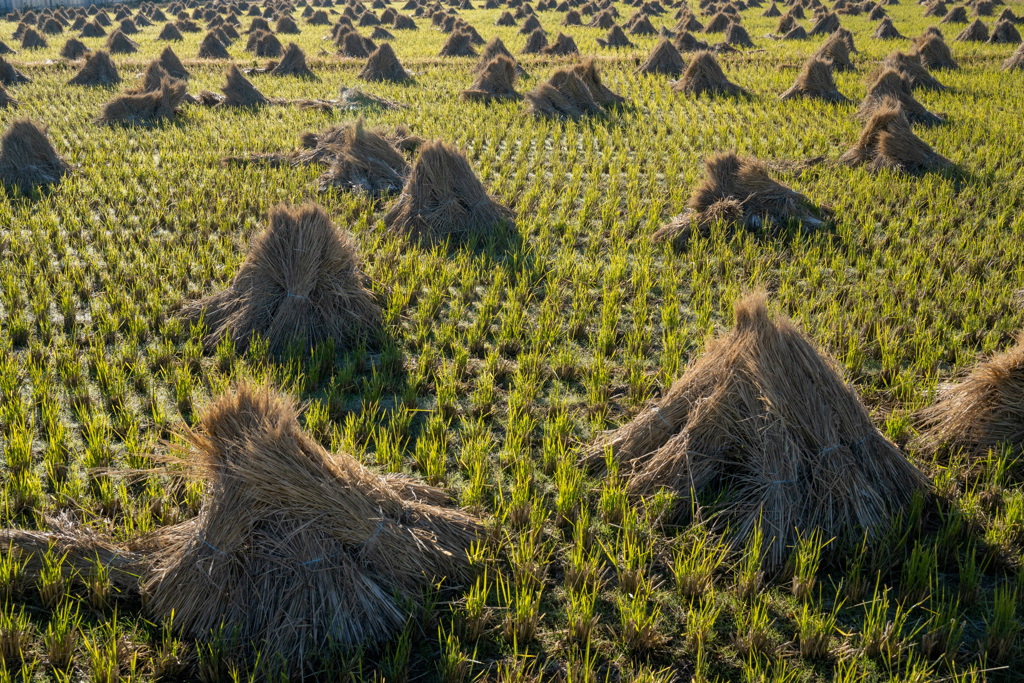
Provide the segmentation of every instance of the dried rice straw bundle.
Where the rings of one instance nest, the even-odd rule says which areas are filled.
[[[696,54],[681,77],[672,87],[673,91],[688,93],[695,95],[716,95],[735,96],[744,94],[743,89],[729,81],[718,62],[712,53],[704,51]]]
[[[851,101],[838,91],[832,75],[832,64],[812,55],[806,63],[793,86],[778,98],[783,101],[800,97],[819,99],[840,105]]]
[[[319,179],[321,192],[330,187],[339,187],[347,190],[362,191],[374,197],[401,191],[410,172],[410,165],[383,130],[366,129],[361,116],[356,122],[346,125],[333,135],[328,147],[331,161],[330,167]],[[419,145],[419,139],[410,135],[405,128],[396,130],[395,139],[402,134],[407,138],[403,141]]]
[[[895,27],[890,17],[885,16],[876,28],[872,35],[873,38],[887,40],[903,39],[905,38]]]
[[[389,229],[420,241],[443,241],[449,239],[465,239],[474,234],[487,234],[499,227],[513,223],[512,213],[493,199],[487,192],[477,177],[465,156],[458,150],[440,141],[435,141],[422,147],[401,195],[384,217],[384,223]]]
[[[855,390],[843,382],[835,362],[823,354],[788,320],[770,318],[763,294],[753,294],[735,303],[735,328],[709,343],[704,353],[650,410],[600,439],[588,456],[599,463],[607,450],[627,473],[629,494],[644,499],[665,490],[677,496],[669,513],[671,521],[684,522],[696,505],[699,516],[709,513],[712,526],[727,532],[732,545],[739,548],[759,523],[764,531],[764,562],[768,571],[781,568],[798,539],[820,529],[825,539],[858,537],[865,531],[876,531],[909,502],[913,491],[928,488],[928,481],[872,423]]]
[[[941,35],[925,34],[916,43],[914,51],[920,58],[923,65],[930,69],[946,69],[955,70],[959,68],[957,63],[953,57],[950,49],[943,39]]]
[[[618,25],[613,24],[605,38],[598,38],[597,41],[601,47],[612,48],[626,48],[634,46],[623,31]]]
[[[156,122],[170,119],[177,113],[178,107],[185,102],[187,95],[187,84],[183,81],[164,75],[158,88],[139,93],[125,94],[105,104],[96,123],[133,125]]]
[[[657,230],[651,237],[654,242],[669,242],[676,248],[684,248],[694,232],[707,236],[715,224],[720,222],[732,227],[754,231],[766,228],[772,231],[782,229],[792,222],[799,222],[802,228],[817,228],[824,223],[816,214],[827,210],[815,208],[807,197],[771,179],[764,163],[756,159],[743,157],[731,152],[716,155],[705,160],[706,178],[694,191],[689,200],[687,209]]]
[[[912,90],[918,88],[922,88],[942,91],[947,90],[945,86],[931,75],[923,63],[921,55],[916,53],[907,54],[897,51],[887,56],[881,63],[878,69],[869,76],[869,82],[874,82],[883,71],[888,68],[895,69],[906,79]]]
[[[478,101],[487,103],[497,100],[521,100],[523,96],[514,89],[517,78],[516,64],[514,60],[506,56],[499,54],[492,59],[479,74],[473,84],[467,89],[461,92],[459,97],[463,100]]]
[[[914,133],[899,101],[890,97],[876,105],[856,144],[839,158],[839,162],[851,165],[869,164],[873,171],[888,169],[909,173],[921,173],[945,169],[952,165],[948,159],[937,153]]]
[[[90,56],[75,76],[67,82],[72,85],[91,86],[105,86],[119,84],[121,80],[117,69],[107,52],[100,50]]]
[[[0,56],[0,84],[7,85],[15,85],[32,81],[13,65]]]
[[[259,91],[241,72],[235,64],[231,64],[226,74],[226,82],[222,89],[224,96],[216,106],[248,108],[262,106],[270,104],[270,100]]]
[[[39,557],[51,543],[74,565],[110,560],[112,583],[133,591],[131,577],[140,575],[145,614],[156,622],[174,613],[174,628],[182,637],[206,642],[225,623],[236,629],[233,641],[248,656],[265,647],[282,658],[290,675],[309,674],[313,656],[335,644],[356,646],[391,637],[405,625],[410,609],[437,580],[456,586],[468,576],[467,550],[480,529],[475,517],[434,503],[447,498],[442,491],[401,479],[378,477],[345,453],[332,455],[300,429],[295,401],[272,390],[243,385],[211,403],[195,431],[188,431],[182,460],[187,470],[204,480],[204,499],[197,518],[158,530],[122,546],[84,532],[62,531],[46,534],[8,530],[0,538],[21,553]]]
[[[839,71],[853,70],[854,66],[850,57],[851,51],[848,44],[843,35],[840,31],[837,31],[830,36],[814,54],[814,56],[830,62],[834,70]]]
[[[1015,51],[1012,55],[1003,62],[1002,67],[1003,71],[1024,70],[1024,43],[1022,43]]]
[[[625,102],[625,98],[616,93],[603,84],[600,74],[597,68],[597,62],[594,57],[589,57],[582,63],[572,67],[571,72],[577,76],[588,88],[594,100],[602,107],[607,108],[621,105]]]
[[[954,40],[960,42],[986,42],[989,38],[989,32],[987,26],[979,19],[976,20],[970,24],[957,35]]]
[[[478,61],[471,70],[474,75],[478,75],[486,69],[494,58],[500,55],[508,58],[514,63],[517,75],[520,77],[527,77],[527,73],[517,61],[501,40],[500,37],[494,37],[485,47]]]
[[[972,458],[984,458],[990,450],[1009,445],[1018,454],[1024,446],[1024,333],[1014,347],[978,363],[972,371],[958,382],[940,386],[936,402],[920,411],[916,416],[921,426],[920,446],[933,450],[942,450],[954,454],[961,452]]]
[[[554,72],[548,80],[540,83],[531,91],[525,94],[527,113],[537,117],[560,118],[578,118],[585,116],[603,114],[603,109],[595,100],[590,90],[578,75],[567,69],[561,69]]]
[[[46,130],[34,122],[27,119],[13,121],[0,139],[0,184],[10,188],[18,188],[25,191],[31,188],[54,185],[71,172],[71,167],[63,158],[58,155],[47,135]]]
[[[307,79],[316,79],[315,74],[307,66],[305,54],[293,41],[288,45],[280,62],[268,71],[271,76],[284,76],[289,75]]]
[[[293,206],[281,205],[271,210],[267,229],[252,241],[247,257],[228,288],[185,306],[181,316],[188,321],[205,320],[208,331],[203,343],[212,350],[227,334],[242,353],[259,336],[273,353],[279,353],[292,343],[301,343],[308,349],[330,340],[340,352],[376,336],[381,328],[381,311],[367,285],[366,277],[361,271],[357,246],[351,236],[335,227],[325,211],[316,205]]]
[[[680,53],[669,39],[662,39],[652,50],[645,62],[637,68],[637,74],[656,74],[679,77],[685,68],[685,63]]]
[[[909,82],[900,72],[892,68],[886,68],[881,71],[874,83],[869,89],[857,112],[857,117],[863,121],[870,119],[876,107],[885,100],[893,98],[899,101],[908,119],[911,123],[931,126],[943,123],[943,119],[928,110],[919,102],[913,96]]]
[[[393,82],[397,83],[411,81],[411,76],[402,65],[391,47],[389,43],[382,43],[370,56],[365,66],[358,75],[361,80]]]

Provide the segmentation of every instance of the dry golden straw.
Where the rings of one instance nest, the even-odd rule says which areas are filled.
[[[181,461],[186,470],[204,481],[204,498],[197,518],[163,528],[123,545],[84,531],[63,527],[52,533],[7,530],[0,533],[0,544],[30,555],[29,573],[37,572],[47,548],[52,544],[70,566],[85,572],[96,558],[110,567],[112,584],[125,591],[142,591],[145,615],[158,623],[173,612],[175,629],[186,638],[205,641],[226,624],[234,646],[249,654],[257,649],[282,658],[294,676],[311,673],[314,655],[334,645],[361,645],[391,636],[406,623],[409,603],[416,604],[429,589],[443,579],[446,586],[457,585],[468,576],[467,548],[480,530],[475,517],[435,504],[447,498],[444,492],[403,478],[380,478],[345,454],[332,455],[299,428],[297,407],[290,398],[267,389],[243,385],[213,401],[195,431],[188,431]]]
[[[834,361],[824,355],[786,318],[771,320],[763,294],[753,294],[735,303],[735,328],[710,342],[705,351],[670,388],[664,397],[628,424],[601,437],[589,453],[590,462],[601,462],[609,449],[629,477],[628,490],[634,497],[647,498],[664,489],[677,496],[669,514],[673,521],[684,522],[693,510],[727,535],[738,547],[760,521],[765,535],[765,564],[770,570],[781,567],[798,538],[820,529],[825,538],[853,538],[881,527],[910,500],[913,490],[927,488],[928,480],[875,427],[853,388],[843,382]]]
[[[185,307],[182,317],[193,322],[203,319],[208,332],[204,340],[208,348],[214,348],[227,334],[242,352],[259,336],[275,354],[290,344],[299,342],[309,348],[331,339],[339,352],[374,337],[381,327],[381,311],[367,286],[366,278],[360,269],[360,260],[356,244],[351,236],[335,227],[324,210],[315,204],[298,206],[281,205],[271,210],[267,229],[253,240],[246,258],[229,287]]]

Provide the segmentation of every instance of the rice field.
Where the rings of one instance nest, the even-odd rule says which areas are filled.
[[[536,11],[550,41],[561,31],[573,37],[582,55],[597,55],[603,82],[627,101],[599,116],[563,120],[529,117],[522,102],[463,102],[476,59],[437,57],[448,36],[423,17],[389,41],[413,80],[405,85],[358,81],[364,60],[339,57],[323,26],[309,26],[295,8],[300,34],[278,36],[301,46],[316,79],[250,75],[267,98],[330,100],[348,86],[406,105],[397,110],[328,111],[285,105],[235,110],[186,104],[172,121],[148,126],[100,126],[94,119],[169,44],[190,70],[189,93],[220,90],[229,61],[196,59],[206,29],[171,44],[157,39],[162,21],[134,35],[138,53],[112,56],[125,83],[114,88],[67,85],[80,66],[58,56],[70,29],[30,51],[11,38],[18,23],[0,20],[0,39],[17,51],[5,57],[32,80],[6,88],[18,105],[0,109],[0,129],[23,117],[38,121],[73,171],[52,189],[22,192],[0,186],[0,509],[1,527],[42,530],[69,523],[124,542],[197,516],[205,493],[172,459],[215,396],[245,380],[276,386],[301,402],[301,426],[326,449],[349,454],[376,474],[405,473],[448,491],[454,504],[479,517],[485,530],[469,551],[473,577],[462,587],[439,581],[392,639],[310,654],[311,679],[364,681],[724,681],[959,681],[1019,681],[1024,592],[1024,496],[1019,443],[974,458],[921,447],[917,411],[934,403],[938,388],[1015,343],[1024,288],[1024,72],[1000,69],[1017,46],[953,41],[963,24],[941,25],[960,70],[932,72],[948,89],[913,93],[946,123],[913,131],[954,167],[917,176],[838,164],[863,127],[854,115],[880,61],[939,20],[907,1],[884,7],[905,40],[872,39],[877,20],[841,15],[855,42],[854,71],[835,72],[836,87],[853,102],[777,101],[824,39],[775,41],[777,19],[760,16],[770,3],[739,12],[755,46],[717,56],[728,78],[749,93],[743,98],[674,93],[669,78],[635,73],[659,37],[630,35],[633,49],[600,48],[606,29],[561,25],[564,11]],[[931,481],[881,532],[858,540],[807,536],[786,551],[785,567],[765,573],[761,537],[737,546],[715,528],[665,522],[666,496],[637,501],[619,467],[585,469],[579,462],[602,433],[630,422],[701,357],[708,340],[733,328],[733,303],[755,290],[766,291],[773,316],[787,316],[837,364],[875,424]],[[138,597],[119,595],[102,568],[75,573],[52,551],[32,576],[23,556],[0,550],[0,681],[281,680],[272,642],[257,644],[258,657],[240,656],[229,625],[199,643],[180,636],[171,620],[150,622]],[[339,352],[329,343],[271,354],[265,345],[203,347],[204,328],[182,320],[183,307],[230,284],[273,206],[315,201],[354,238],[385,323],[380,345]],[[411,242],[382,223],[393,197],[319,188],[317,166],[223,165],[222,158],[296,150],[303,134],[360,117],[368,127],[406,125],[414,135],[459,147],[488,192],[514,215],[514,228],[451,244]],[[820,230],[743,231],[717,224],[679,249],[650,242],[657,228],[685,209],[707,157],[731,150],[766,161],[773,177],[830,210],[834,218]],[[495,23],[505,8],[458,10],[486,41],[499,36],[527,72],[516,87],[523,94],[578,58],[520,55],[527,36]],[[245,50],[244,12],[239,39],[226,48],[239,68],[267,65]],[[676,7],[650,21],[672,30]],[[637,8],[616,2],[621,26]],[[89,49],[103,49],[105,38],[81,38]]]

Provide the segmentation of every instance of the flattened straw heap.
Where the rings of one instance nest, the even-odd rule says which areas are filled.
[[[48,531],[16,529],[0,529],[0,543],[27,564],[23,568],[27,576],[40,576],[44,567],[44,560],[51,552],[62,558],[62,570],[71,575],[88,576],[98,561],[108,568],[110,584],[114,594],[122,596],[137,595],[141,592],[142,576],[146,569],[145,558],[63,515],[55,518],[47,518]]]
[[[75,76],[67,82],[72,85],[89,86],[106,86],[118,84],[121,80],[117,69],[107,52],[101,50],[90,56]]]
[[[661,400],[628,424],[602,437],[590,452],[590,460],[601,460],[607,447],[628,474],[628,493],[646,499],[664,488],[677,496],[669,513],[671,521],[684,522],[694,505],[708,505],[698,513],[715,528],[727,532],[730,544],[739,549],[758,523],[764,532],[764,567],[770,572],[781,568],[798,539],[820,529],[825,539],[857,537],[880,529],[910,501],[913,491],[928,488],[928,480],[875,427],[853,388],[843,382],[835,362],[826,356],[786,318],[770,319],[764,296],[756,294],[734,303],[736,327],[709,343],[703,355],[676,381]]]
[[[177,112],[179,106],[184,103],[187,96],[187,87],[185,82],[171,77],[164,73],[157,88],[149,88],[144,92],[123,95],[105,104],[96,122],[103,124],[116,124],[133,125],[158,122],[172,118]],[[162,67],[157,66],[158,70],[163,71]],[[155,73],[147,78],[155,77]]]
[[[937,153],[914,133],[899,101],[887,96],[876,105],[856,144],[841,156],[839,162],[853,166],[867,163],[872,171],[887,169],[913,174],[944,170],[952,165],[948,159]]]
[[[128,592],[141,589],[145,614],[157,623],[173,613],[175,630],[183,638],[207,642],[223,623],[236,628],[232,645],[251,658],[260,648],[282,658],[290,675],[301,678],[315,667],[313,657],[333,644],[357,647],[393,636],[408,621],[408,603],[417,604],[426,590],[443,578],[446,586],[459,586],[469,575],[465,552],[481,529],[475,518],[437,503],[447,500],[444,492],[405,478],[378,477],[345,453],[330,454],[300,429],[295,401],[269,389],[241,385],[234,392],[218,397],[203,414],[197,430],[187,432],[188,449],[182,448],[186,470],[203,479],[204,498],[197,518],[152,532],[123,546],[82,532],[49,534],[7,530],[0,537],[16,551],[42,558],[49,544],[55,544],[71,564],[111,561],[113,583]]]
[[[376,336],[381,326],[381,311],[367,288],[355,242],[351,237],[334,226],[325,211],[317,205],[290,206],[282,205],[271,210],[268,227],[251,244],[248,255],[228,288],[188,305],[181,314],[185,320],[197,320],[203,315],[209,331],[203,342],[212,349],[228,334],[243,353],[257,336],[267,344],[272,353],[278,353],[294,342],[309,348],[331,339],[340,352]]]
[[[401,64],[390,45],[383,42],[370,56],[366,64],[357,77],[367,81],[404,82],[410,81],[411,77]]]
[[[356,122],[343,127],[330,146],[331,166],[320,178],[320,190],[325,190],[329,187],[340,187],[347,190],[361,191],[373,196],[396,193],[402,189],[410,172],[410,166],[401,152],[395,148],[392,140],[403,136],[414,144],[418,144],[420,139],[412,137],[404,127],[397,129],[394,136],[389,136],[381,129],[365,129],[361,116]]]
[[[357,111],[365,109],[396,110],[407,108],[407,105],[379,96],[364,92],[356,88],[347,87],[343,85],[339,88],[339,97],[335,104],[341,109],[351,111]]]
[[[917,443],[927,449],[947,452],[954,455],[960,452],[973,459],[986,457],[989,451],[1007,445],[1018,455],[1024,448],[1024,335],[1020,335],[1015,346],[978,363],[972,371],[958,382],[940,385],[935,404],[922,409],[916,416],[921,427],[921,434]]]
[[[824,223],[816,214],[820,213],[829,214],[826,209],[816,209],[807,197],[773,180],[768,174],[766,166],[757,159],[741,157],[730,151],[705,159],[705,178],[692,194],[686,210],[658,229],[652,236],[654,243],[668,242],[678,249],[684,249],[693,233],[708,236],[712,227],[720,222],[731,228],[755,231],[767,228],[770,232],[779,230],[794,222],[799,222],[802,229],[815,229]]]
[[[294,76],[307,79],[316,79],[315,74],[307,67],[305,53],[292,41],[288,45],[280,62],[269,71],[269,74],[273,76]]]
[[[392,170],[382,175],[390,178],[396,171],[404,179],[408,174],[408,165],[404,159],[395,159],[393,154],[415,151],[423,141],[403,125],[396,126],[392,134],[381,128],[363,129],[364,124],[361,116],[354,122],[332,126],[320,132],[305,131],[301,137],[302,149],[280,153],[259,154],[236,157],[226,157],[222,161],[226,163],[266,163],[274,166],[285,165],[297,166],[308,165],[332,166],[341,154],[356,158],[371,155],[378,150],[376,138],[392,147],[381,152],[381,157],[393,159]],[[370,164],[373,160],[360,160],[359,164]],[[343,89],[342,96],[349,93],[351,89]]]
[[[385,214],[384,221],[389,229],[419,241],[444,241],[450,239],[465,239],[474,234],[485,235],[503,225],[511,225],[513,221],[512,213],[489,196],[466,158],[460,151],[440,141],[435,141],[422,147],[401,195]]]
[[[638,74],[664,75],[672,77],[677,77],[681,75],[685,67],[685,63],[680,53],[669,39],[662,39],[652,50],[647,59],[637,70]]]
[[[884,100],[891,97],[899,101],[908,120],[913,124],[928,125],[928,126],[942,124],[944,120],[928,110],[914,98],[908,80],[898,71],[891,68],[885,68],[878,76],[876,81],[869,89],[857,112],[857,117],[863,121],[869,120],[873,114],[876,107]]]
[[[505,55],[497,55],[489,62],[479,74],[473,84],[468,89],[461,91],[460,96],[461,100],[478,101],[487,103],[497,100],[521,100],[523,96],[514,89],[517,78],[516,63]]]
[[[924,35],[916,44],[914,52],[919,55],[923,65],[930,69],[942,69],[955,70],[959,68],[948,46],[940,35]]]
[[[687,93],[695,95],[716,95],[735,96],[744,94],[743,89],[728,80],[714,55],[706,50],[696,54],[684,72],[682,76],[672,87],[673,91]]]
[[[37,124],[27,119],[21,119],[12,122],[0,140],[0,183],[9,188],[19,188],[23,191],[33,188],[50,186],[57,183],[72,170],[68,163],[57,154],[50,141],[45,130]]]
[[[833,78],[831,64],[817,57],[812,56],[805,64],[792,87],[782,94],[779,99],[783,101],[800,97],[804,97],[823,100],[831,103],[842,104],[851,101],[838,91]]]
[[[897,51],[887,56],[869,79],[874,82],[884,69],[895,69],[906,79],[912,90],[918,88],[930,89],[940,91],[946,90],[945,86],[932,76],[925,67],[919,54],[915,53],[907,54]]]

